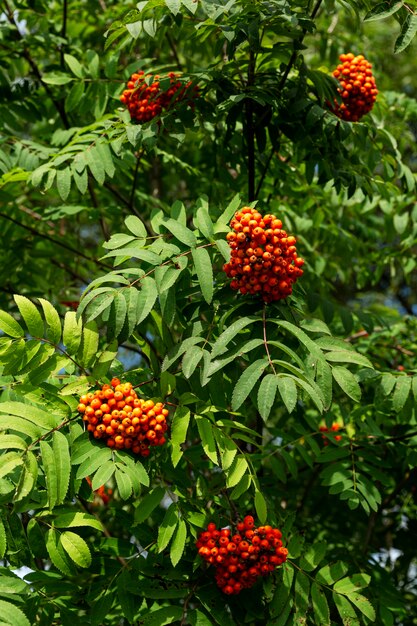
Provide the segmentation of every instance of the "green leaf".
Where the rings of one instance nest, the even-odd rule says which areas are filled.
[[[316,626],[330,626],[330,613],[328,603],[324,592],[320,586],[314,581],[311,586],[311,597],[313,608]]]
[[[54,72],[49,73],[44,73],[42,76],[42,82],[47,84],[54,85],[64,85],[69,83],[73,81],[74,79],[66,74],[62,73]]]
[[[63,504],[68,490],[71,468],[71,463],[68,440],[61,431],[55,431],[53,434],[53,441],[52,448],[55,461],[57,485],[57,499],[56,504]]]
[[[344,392],[351,398],[356,402],[359,402],[361,397],[361,389],[354,375],[347,369],[343,367],[336,366],[332,368],[332,374],[336,381]]]
[[[211,239],[214,233],[213,223],[209,214],[208,209],[205,205],[201,205],[196,211],[196,215],[194,219],[195,224],[198,229],[206,239]]]
[[[84,82],[78,82],[73,84],[66,98],[65,103],[65,111],[68,113],[74,110],[78,105],[81,99],[84,94],[85,84]],[[75,181],[78,188],[77,179],[74,172],[73,172]]]
[[[401,52],[406,49],[413,39],[417,31],[417,14],[407,12],[406,18],[402,24],[400,34],[395,42],[394,47],[394,53],[397,54]]]
[[[158,552],[162,552],[166,548],[170,541],[177,526],[178,522],[178,515],[176,506],[173,502],[167,510],[163,520],[159,527],[157,544],[158,548]]]
[[[53,523],[56,528],[88,527],[103,531],[103,527],[100,521],[93,515],[87,513],[81,512],[70,512],[60,514],[56,517]]]
[[[56,567],[66,576],[73,576],[76,572],[71,560],[69,559],[60,542],[60,535],[52,528],[47,530],[46,535],[46,547],[52,563]]]
[[[173,566],[176,567],[181,558],[184,551],[187,534],[187,529],[184,520],[180,519],[177,526],[173,540],[171,545],[170,554],[171,561]]]
[[[240,318],[224,331],[223,331],[214,344],[212,349],[211,356],[212,359],[226,351],[227,344],[244,328],[250,324],[254,323],[255,321],[259,321],[258,318],[252,317],[253,318],[244,317]]]
[[[154,279],[147,277],[141,280],[141,288],[139,292],[137,303],[137,319],[136,323],[137,325],[144,321],[149,314],[153,308],[158,295],[157,288]]]
[[[58,312],[49,301],[39,297],[38,299],[42,306],[46,322],[46,336],[52,343],[57,344],[60,342],[61,336],[61,324]]]
[[[69,166],[65,168],[57,170],[56,177],[57,187],[59,194],[64,201],[66,200],[70,192],[71,186],[71,170]]]
[[[343,626],[359,626],[360,623],[357,617],[356,613],[354,609],[348,600],[342,595],[333,592],[332,594],[334,602],[336,606],[342,621]]]
[[[255,493],[255,508],[256,512],[261,524],[265,524],[267,519],[267,504],[265,499],[263,495],[260,491],[256,490]]]
[[[45,475],[49,510],[52,511],[57,503],[58,495],[58,480],[53,449],[46,441],[43,440],[39,443],[42,456],[43,468]]]
[[[277,378],[275,374],[267,374],[262,380],[258,392],[257,401],[258,405],[258,409],[262,418],[266,421],[268,418],[273,405],[274,405],[276,393],[278,387],[278,383]]]
[[[80,364],[86,368],[92,365],[96,358],[98,350],[99,338],[98,328],[95,321],[90,321],[83,326],[82,341],[80,352]]]
[[[180,622],[183,616],[183,608],[176,606],[167,606],[169,607],[158,608],[154,611],[145,613],[145,614],[140,616],[140,622],[141,626],[165,626]],[[173,0],[167,0],[171,2]]]
[[[171,457],[174,468],[177,465],[183,454],[181,447],[182,444],[185,443],[191,414],[188,408],[179,406],[176,410],[171,425]]]
[[[75,355],[78,351],[81,342],[82,336],[82,321],[77,319],[76,312],[70,311],[65,314],[63,332],[63,342],[66,348],[67,352],[71,355]]]
[[[193,232],[185,226],[178,221],[170,218],[164,222],[163,221],[163,226],[173,234],[176,239],[187,246],[194,248],[197,244],[197,240]]]
[[[30,622],[22,610],[13,604],[4,600],[0,600],[0,612],[2,623],[7,624],[11,626],[30,626]]]
[[[4,311],[0,311],[0,330],[4,332],[7,335],[11,337],[16,338],[24,337],[25,333],[23,329],[20,325],[11,315]]]
[[[371,581],[371,577],[369,575],[360,573],[361,574],[355,574],[351,576],[343,578],[337,581],[334,586],[334,590],[338,592],[346,595],[357,592],[360,589],[367,587]]]
[[[305,616],[307,612],[309,601],[310,583],[310,579],[304,572],[298,571],[295,581],[295,590],[294,588],[295,599],[296,615],[298,615],[298,623],[303,624],[306,622],[301,619]]]
[[[74,562],[77,565],[84,568],[90,567],[92,560],[90,550],[85,540],[77,534],[71,531],[65,531],[61,533],[60,539],[63,548]]]
[[[250,365],[249,365],[240,377],[234,388],[232,396],[232,409],[237,410],[246,399],[256,383],[268,365],[268,361],[265,359],[259,359]]]
[[[115,599],[114,595],[111,591],[107,592],[105,591],[102,596],[101,594],[92,606],[91,611],[91,626],[100,626],[105,623],[112,606]]]
[[[142,221],[136,216],[132,215],[125,218],[125,224],[131,233],[137,237],[141,238],[146,239],[148,235],[147,234],[146,228]]]
[[[91,144],[84,152],[85,159],[90,170],[92,175],[99,185],[102,186],[105,180],[105,170],[99,153],[95,146]]]
[[[1,518],[0,519],[0,558],[3,559],[6,552],[7,546],[7,541],[5,527],[3,522]]]
[[[201,347],[197,346],[191,346],[185,353],[182,362],[182,370],[184,375],[187,379],[191,377],[195,370],[198,364],[202,358],[204,353]]]
[[[316,581],[322,584],[331,585],[335,582],[341,578],[346,574],[348,570],[348,566],[344,563],[340,561],[336,561],[336,562],[328,564],[322,567],[316,575]]]
[[[381,2],[375,6],[368,12],[364,18],[364,21],[373,21],[383,19],[392,15],[398,11],[403,5],[402,1],[392,3],[389,1]]]
[[[132,490],[133,488],[131,480],[128,474],[124,472],[117,468],[116,467],[115,476],[116,484],[121,498],[124,500],[128,500],[132,494]]]
[[[165,0],[165,3],[169,10],[175,15],[179,13],[181,5],[181,0]]]
[[[375,622],[376,616],[374,608],[370,602],[366,597],[356,593],[348,594],[348,598],[361,612],[363,614],[372,622]]]
[[[240,456],[236,456],[232,464],[226,473],[227,475],[226,483],[228,488],[234,487],[241,480],[243,476],[249,469],[247,461],[243,455],[238,455]]]
[[[30,334],[34,337],[41,338],[44,334],[44,323],[40,314],[36,306],[26,297],[18,295],[14,295],[14,299],[19,309],[21,315],[27,327]]]
[[[24,450],[28,447],[26,442],[19,436],[15,435],[6,435],[2,434],[0,438],[0,449],[17,449]]]
[[[327,543],[324,541],[318,541],[309,547],[309,549],[305,552],[303,554],[300,561],[300,567],[305,571],[309,572],[314,570],[322,560],[324,558],[327,548]]]
[[[197,415],[196,414],[195,418],[204,451],[210,460],[218,466],[218,460],[213,432],[213,425],[207,418]]]
[[[112,458],[112,454],[110,448],[99,448],[88,446],[85,459],[84,456],[79,457],[82,461],[78,469],[76,476],[77,479],[81,479],[92,474],[102,465]],[[72,462],[76,465],[77,460],[73,458]]]
[[[144,497],[135,510],[135,524],[139,524],[148,519],[153,511],[160,503],[165,494],[165,490],[161,487],[156,487]]]
[[[294,409],[297,403],[297,387],[293,379],[287,376],[283,375],[278,375],[277,380],[277,387],[281,397],[288,412],[291,413]]]
[[[206,248],[203,248],[199,247],[191,250],[193,260],[201,290],[205,301],[209,304],[211,303],[213,296],[213,271],[210,256]]]
[[[363,355],[349,350],[338,350],[336,351],[331,351],[326,353],[325,357],[327,361],[333,362],[337,362],[355,364],[365,367],[373,369],[371,362]]]
[[[0,403],[0,413],[10,415],[17,416],[34,423],[37,426],[45,430],[52,430],[59,424],[59,420],[50,412],[40,409],[34,405],[11,401]]]
[[[28,451],[24,457],[24,461],[22,470],[17,487],[17,489],[13,499],[16,502],[20,501],[27,497],[31,492],[36,483],[38,472],[38,459],[32,452]]]
[[[115,471],[116,467],[113,460],[109,460],[99,467],[94,476],[92,480],[92,490],[94,491],[98,489],[102,486],[111,478]]]
[[[232,438],[219,429],[215,429],[214,432],[215,439],[217,443],[219,454],[220,459],[223,470],[227,470],[231,465],[236,455],[237,451],[237,447],[235,443]]]
[[[392,399],[394,412],[399,412],[405,405],[411,389],[411,377],[407,376],[400,376],[397,381],[396,384]]]

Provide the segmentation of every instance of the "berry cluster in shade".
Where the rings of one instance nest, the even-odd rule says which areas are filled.
[[[320,426],[319,428],[320,432],[325,433],[334,433],[339,431],[341,427],[339,423],[335,422],[334,421],[332,425],[329,429],[327,426]],[[330,438],[335,441],[337,441],[337,442],[342,440],[342,435],[331,435]],[[324,434],[323,433],[322,438],[324,442],[324,446],[327,446],[329,442],[328,441],[329,436],[328,436]]]
[[[282,222],[273,215],[268,214],[263,217],[256,209],[245,207],[236,213],[230,224],[232,229],[226,237],[231,249],[231,260],[222,267],[231,280],[230,287],[244,294],[258,294],[267,303],[285,298],[291,295],[294,282],[303,274],[302,267],[304,263],[303,259],[297,255],[296,245],[296,238],[287,234],[282,228]]]
[[[147,122],[161,114],[163,110],[167,110],[175,103],[185,100],[191,106],[193,106],[193,100],[199,95],[197,86],[192,86],[192,82],[183,83],[178,79],[178,75],[172,72],[165,77],[149,74],[145,75],[144,71],[138,71],[132,75],[127,83],[127,89],[124,90],[120,98],[121,102],[127,106],[132,120],[139,123]],[[162,90],[161,80],[165,82],[164,78],[168,80],[168,88]]]
[[[339,104],[336,100],[332,108],[333,112],[340,118],[346,121],[357,122],[367,113],[373,108],[378,92],[372,70],[372,65],[365,59],[363,55],[354,56],[351,52],[347,54],[342,54],[339,58],[341,62],[333,72],[333,76],[337,79],[340,84],[338,90],[343,102]]]
[[[91,393],[81,396],[78,411],[83,415],[83,419],[87,424],[87,429],[97,439],[103,439],[109,447],[119,449],[126,449],[145,457],[149,456],[151,446],[163,445],[166,441],[164,434],[167,430],[166,418],[169,412],[164,407],[163,403],[139,398],[129,382],[121,384],[119,379],[113,378],[110,385],[104,384],[102,388]]]
[[[268,575],[277,567],[286,561],[288,550],[283,547],[281,531],[268,525],[255,527],[254,518],[249,515],[244,518],[243,522],[238,522],[235,534],[228,528],[218,529],[214,523],[208,524],[207,529],[200,534],[196,543],[199,555],[208,563],[216,568],[215,580],[220,589],[228,595],[239,594],[243,589],[252,587],[257,581],[259,577]]]

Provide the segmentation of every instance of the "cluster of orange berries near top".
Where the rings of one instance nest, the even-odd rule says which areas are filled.
[[[288,235],[282,228],[282,222],[273,215],[262,216],[257,210],[249,207],[245,207],[236,213],[231,222],[232,231],[227,234],[227,240],[231,249],[231,259],[223,268],[228,277],[232,278],[230,286],[244,294],[259,294],[266,303],[286,298],[291,295],[293,283],[303,274],[302,267],[304,263],[303,259],[297,255],[296,246],[296,238]]]
[[[120,98],[121,102],[126,105],[130,113],[131,119],[139,123],[143,123],[149,121],[160,114],[165,109],[169,109],[173,103],[186,100],[188,105],[193,106],[193,101],[199,94],[199,90],[198,86],[192,86],[191,80],[185,84],[178,80],[178,75],[172,72],[165,77],[169,79],[169,88],[162,91],[161,86],[161,76],[155,75],[152,79],[152,74],[146,74],[142,70],[131,75],[126,88]]]
[[[166,441],[164,434],[167,430],[166,418],[169,412],[160,401],[155,403],[151,400],[139,399],[130,382],[120,383],[119,379],[113,378],[110,385],[105,383],[101,389],[81,396],[78,410],[83,416],[83,420],[88,424],[87,430],[92,433],[96,439],[106,440],[107,445],[112,448],[129,450],[144,457],[149,456],[151,446],[163,445]]]
[[[319,429],[322,433],[332,433],[337,432],[340,430],[341,426],[337,422],[333,422],[331,428],[329,428],[325,426],[320,426]],[[342,439],[342,435],[336,435],[330,437],[335,441],[341,441]],[[328,436],[327,436],[323,434],[322,438],[324,441],[324,446],[328,446]]]
[[[351,53],[339,55],[341,62],[333,72],[333,76],[339,81],[340,87],[338,90],[342,99],[342,103],[335,102],[332,108],[334,113],[341,119],[354,122],[358,121],[373,108],[378,92],[372,70],[372,65],[361,55],[355,56]]]
[[[229,528],[217,529],[214,523],[209,523],[207,529],[200,534],[196,543],[199,555],[208,563],[216,567],[216,581],[221,590],[228,595],[238,594],[242,589],[252,587],[260,576],[266,576],[287,559],[288,550],[283,547],[281,531],[268,525],[255,527],[254,518],[248,514],[243,521],[237,524],[237,531],[234,535]]]

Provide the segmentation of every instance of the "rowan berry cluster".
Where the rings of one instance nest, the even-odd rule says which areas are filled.
[[[234,535],[229,528],[217,529],[214,523],[208,524],[207,530],[200,533],[196,545],[199,555],[208,563],[217,567],[215,576],[217,584],[223,592],[229,595],[238,594],[242,589],[252,587],[256,582],[259,576],[265,576],[272,572],[279,565],[286,561],[288,550],[284,548],[281,539],[282,535],[281,531],[268,525],[255,528],[253,516],[247,515],[243,521],[237,524],[237,531]]]
[[[333,422],[331,428],[329,428],[325,426],[321,426],[320,425],[319,430],[324,433],[329,433],[338,432],[341,427],[337,422]],[[336,436],[331,436],[331,439],[335,441],[341,441],[342,439],[342,435],[334,435]],[[327,446],[329,442],[328,441],[329,437],[328,436],[323,434],[322,438],[324,441],[324,446]]]
[[[231,260],[222,267],[228,277],[232,278],[231,287],[243,294],[259,294],[267,303],[288,297],[292,292],[292,285],[303,273],[302,267],[304,260],[297,255],[295,237],[287,235],[286,231],[282,229],[282,222],[273,215],[262,216],[257,210],[249,207],[245,207],[236,213],[231,222],[232,231],[226,237],[231,249]]]
[[[355,56],[351,53],[339,55],[341,62],[333,72],[333,76],[339,81],[340,87],[338,90],[342,99],[342,103],[335,102],[332,108],[333,112],[341,119],[354,122],[358,121],[373,108],[378,92],[372,70],[372,65],[361,55]]]
[[[173,103],[186,100],[188,105],[193,106],[193,101],[198,95],[198,87],[189,82],[185,84],[178,80],[178,75],[172,72],[165,77],[149,74],[145,75],[144,71],[141,70],[133,74],[127,83],[127,89],[124,90],[120,98],[121,102],[127,106],[132,120],[141,123],[149,121],[158,115],[165,109],[169,109]],[[162,90],[161,85],[161,81],[165,78],[169,79],[169,85],[168,89]]]
[[[83,416],[83,420],[88,423],[87,430],[93,433],[95,439],[104,439],[109,447],[119,449],[127,449],[144,457],[149,456],[151,446],[163,445],[166,441],[164,434],[167,430],[167,421],[168,411],[161,402],[155,403],[151,400],[139,399],[130,382],[121,384],[119,379],[113,378],[110,385],[106,384],[99,390],[81,396],[78,410]]]

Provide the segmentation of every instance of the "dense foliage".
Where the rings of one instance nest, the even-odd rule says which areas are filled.
[[[413,65],[417,24],[414,3],[263,0],[145,0],[136,4],[121,0],[3,0],[0,5],[0,452],[0,623],[14,626],[83,625],[302,625],[417,624],[416,495],[417,438],[416,191],[417,86]],[[362,117],[355,123],[334,115],[347,98],[335,73],[340,54],[352,52],[369,60],[379,93],[372,109],[376,86],[349,66],[349,84]],[[362,86],[370,98],[357,104]]]

